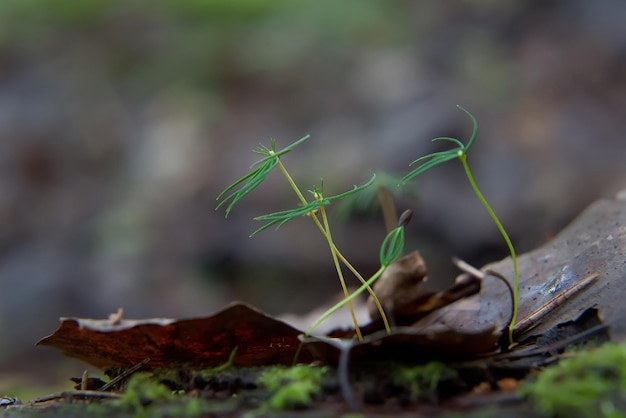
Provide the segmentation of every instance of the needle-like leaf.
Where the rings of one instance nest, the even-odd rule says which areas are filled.
[[[374,183],[376,176],[375,173],[370,180],[362,185],[358,186],[355,185],[353,189],[340,194],[328,197],[324,197],[321,188],[314,188],[311,192],[315,198],[314,200],[297,208],[281,211],[259,216],[253,219],[263,221],[269,222],[255,231],[250,235],[251,237],[264,230],[272,226],[277,225],[277,229],[293,219],[305,215],[312,213],[318,210],[323,206],[329,205],[331,201],[345,198],[359,192]]]
[[[230,201],[229,205],[227,206],[225,215],[227,218],[234,205],[255,189],[266,179],[269,174],[276,166],[278,162],[278,158],[268,158],[261,166],[244,176],[228,187],[219,195],[217,199],[221,198],[226,194],[241,184],[244,183],[240,188],[227,195],[216,208],[216,210],[225,204]]]
[[[315,200],[310,202],[306,205],[296,208],[288,210],[276,212],[256,217],[253,219],[260,221],[269,221],[265,225],[253,232],[250,236],[251,237],[266,229],[267,229],[274,225],[277,225],[277,229],[293,219],[313,212],[317,210],[321,207],[329,204],[330,202],[326,199],[322,199],[320,200]]]
[[[216,208],[216,210],[228,202],[231,201],[226,208],[226,218],[234,206],[238,202],[255,189],[264,181],[272,170],[278,165],[281,156],[289,152],[296,146],[310,138],[310,135],[307,135],[279,151],[276,151],[275,141],[270,139],[270,148],[260,145],[254,152],[265,156],[264,158],[252,164],[251,168],[257,167],[249,173],[242,177],[226,188],[223,192],[218,195],[217,200],[223,199]],[[228,194],[239,185],[242,186],[238,189]]]
[[[415,160],[412,164],[417,162],[426,161],[421,165],[406,175],[400,180],[400,184],[404,184],[426,171],[433,167],[445,162],[452,160],[458,157],[456,149],[451,151],[441,152],[428,155]]]
[[[357,193],[372,185],[375,182],[376,178],[376,174],[373,174],[370,180],[367,182],[359,186],[355,186],[350,190],[340,194],[324,198],[330,201],[342,199]]]
[[[400,184],[404,184],[410,180],[423,173],[433,167],[451,160],[464,156],[473,144],[477,136],[477,132],[478,126],[475,118],[469,111],[458,105],[456,106],[467,115],[471,120],[473,124],[473,132],[466,146],[459,139],[448,137],[441,137],[435,138],[431,141],[445,140],[455,143],[458,147],[450,150],[432,153],[417,159],[409,164],[412,165],[424,161],[424,163],[406,175],[401,179]]]

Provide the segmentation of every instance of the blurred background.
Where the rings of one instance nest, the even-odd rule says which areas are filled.
[[[0,394],[44,395],[33,388],[81,374],[84,364],[63,359],[55,349],[34,347],[34,342],[57,329],[60,316],[104,318],[122,306],[126,317],[185,317],[211,314],[233,300],[244,300],[271,314],[308,312],[339,291],[327,246],[307,219],[247,238],[259,225],[252,217],[297,206],[297,200],[278,173],[234,208],[228,219],[214,210],[218,193],[243,174],[260,157],[250,151],[274,137],[280,149],[308,133],[313,137],[283,159],[286,166],[304,190],[324,181],[327,194],[342,192],[369,179],[373,171],[403,176],[414,158],[447,147],[429,140],[440,135],[468,139],[472,124],[454,105],[461,104],[479,119],[480,135],[468,158],[476,178],[522,254],[544,243],[595,199],[611,196],[626,185],[626,9],[620,0],[514,1],[467,0],[430,2],[354,0],[305,2],[224,0],[202,1],[4,0],[0,12]],[[431,170],[403,189],[394,189],[399,211],[410,207],[415,214],[408,230],[407,249],[421,249],[434,282],[449,283],[456,274],[449,261],[454,254],[477,266],[506,256],[506,247],[466,181],[458,161]],[[336,205],[329,208],[335,242],[364,275],[377,269],[379,245],[386,232],[378,208],[352,210]]]

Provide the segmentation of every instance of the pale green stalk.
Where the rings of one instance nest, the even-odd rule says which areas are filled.
[[[316,213],[309,213],[312,219],[329,244],[335,266],[345,297],[348,298],[349,294],[341,268],[338,261],[339,259],[353,273],[361,283],[365,284],[366,282],[362,276],[342,254],[335,245],[332,239],[329,226],[323,205],[320,210],[324,221],[324,226],[319,220]],[[280,160],[277,165],[302,203],[306,205],[308,203],[304,196]],[[385,328],[389,334],[391,332],[389,323],[381,303],[369,284],[366,288],[372,297],[383,320]],[[362,336],[351,301],[348,305],[358,338],[361,340]]]
[[[488,212],[504,239],[510,252],[514,268],[513,304],[512,308],[513,312],[511,323],[509,326],[509,340],[513,344],[513,330],[517,320],[519,304],[519,281],[518,260],[512,243],[506,231],[493,210],[479,189],[473,177],[467,161],[467,153],[477,137],[478,129],[478,125],[476,120],[473,115],[461,106],[456,106],[461,110],[470,118],[473,124],[473,131],[471,136],[466,145],[457,139],[448,137],[440,137],[432,140],[444,140],[452,142],[458,145],[458,148],[446,151],[436,152],[419,158],[411,163],[411,165],[421,162],[421,165],[403,177],[400,183],[404,183],[435,166],[456,158],[460,159],[462,163],[467,177],[474,191]]]
[[[519,276],[517,256],[512,243],[505,229],[486,199],[481,192],[475,181],[467,161],[467,156],[464,152],[459,158],[463,165],[467,177],[475,193],[486,209],[503,237],[508,247],[512,259],[514,270],[513,303],[513,313],[509,329],[509,339],[510,343],[513,343],[513,329],[517,319],[518,310]]]
[[[370,287],[382,274],[386,268],[385,266],[381,266],[377,272],[372,276],[364,283],[354,292],[343,300],[339,302],[335,305],[329,309],[314,322],[305,335],[309,337],[315,328],[316,328],[325,320],[330,316],[340,309],[345,305],[351,303],[351,301],[361,294],[365,289]]]
[[[326,239],[329,245],[333,260],[341,285],[343,291],[345,296],[344,300],[348,300],[350,295],[346,285],[342,270],[338,260],[337,254],[335,248],[330,231],[329,225],[325,209],[323,206],[320,208],[321,216],[323,221]],[[347,302],[349,308],[352,319],[355,326],[355,331],[359,340],[362,341],[362,336],[354,310],[351,301]]]
[[[404,244],[404,223],[388,233],[384,240],[380,250],[380,260],[381,266],[376,273],[372,276],[353,293],[332,307],[323,314],[318,319],[309,329],[306,334],[307,336],[311,334],[315,328],[330,316],[346,304],[350,304],[352,300],[362,293],[365,289],[370,288],[373,283],[380,277],[389,265],[397,260],[403,250]]]

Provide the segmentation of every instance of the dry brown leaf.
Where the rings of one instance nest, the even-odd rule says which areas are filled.
[[[209,317],[193,319],[156,319],[136,320],[122,319],[118,321],[69,318],[63,318],[60,326],[55,333],[40,340],[37,344],[57,348],[65,355],[79,359],[102,369],[113,367],[129,367],[149,357],[148,368],[156,368],[172,364],[189,364],[199,367],[211,367],[226,363],[232,351],[237,348],[233,363],[237,366],[252,366],[268,364],[291,364],[299,344],[298,336],[302,332],[287,324],[264,314],[253,307],[240,303],[235,303]]]
[[[389,316],[395,316],[396,312],[414,303],[425,295],[426,291],[422,285],[427,279],[427,269],[426,264],[418,251],[414,251],[401,257],[389,266],[375,283],[373,287],[373,290],[385,311]],[[380,313],[371,295],[368,297],[368,310],[373,321],[374,320],[380,318]]]
[[[491,327],[478,332],[466,333],[440,326],[431,328],[427,331],[417,329],[413,327],[395,327],[389,335],[383,330],[364,337],[363,341],[326,337],[310,337],[305,340],[306,346],[316,359],[322,360],[333,364],[337,362],[341,351],[346,349],[350,350],[351,360],[382,360],[386,359],[416,361],[426,361],[437,359],[469,358],[477,355],[491,352],[497,348],[501,334],[501,330]]]
[[[134,320],[116,318],[101,320],[73,318],[63,318],[60,327],[51,335],[40,340],[37,344],[57,348],[65,355],[79,359],[102,369],[133,366],[145,359],[151,359],[146,368],[152,369],[175,364],[197,368],[212,367],[226,363],[233,350],[237,349],[232,365],[246,367],[273,364],[292,364],[299,344],[298,337],[302,332],[247,305],[240,303],[235,303],[214,315],[202,318],[177,320],[162,318]],[[464,333],[441,327],[424,331],[409,327],[395,327],[390,335],[370,327],[371,332],[362,343],[354,342],[354,351],[358,357],[374,360],[415,356],[420,359],[443,355],[472,355],[492,351],[499,336],[494,327],[472,334]],[[306,362],[316,359],[333,363],[337,358],[336,347],[328,343],[331,339],[317,341],[310,345],[311,350],[302,350],[297,361]],[[337,336],[352,338],[354,330],[334,333]]]
[[[613,199],[605,199],[597,201],[589,207],[561,232],[540,248],[519,256],[519,311],[518,320],[522,321],[545,304],[565,293],[597,274],[598,278],[590,285],[562,303],[536,324],[536,328],[530,330],[534,334],[540,334],[560,323],[572,320],[588,307],[597,305],[604,320],[611,328],[612,337],[618,341],[626,341],[626,304],[622,303],[626,296],[626,288],[623,284],[626,255],[626,196],[620,195]],[[421,319],[416,325],[424,329],[434,324],[444,324],[451,328],[469,332],[478,331],[491,324],[498,323],[505,325],[511,312],[509,290],[495,277],[485,277],[480,293],[439,310]],[[482,270],[490,269],[501,273],[512,281],[513,276],[511,259],[509,257],[499,262],[484,266]]]

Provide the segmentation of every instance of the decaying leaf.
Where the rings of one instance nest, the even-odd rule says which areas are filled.
[[[281,321],[272,318],[246,304],[234,303],[218,313],[204,318],[175,320],[171,319],[156,319],[136,320],[122,319],[114,321],[71,318],[63,318],[60,326],[55,333],[40,340],[37,344],[57,348],[65,355],[79,359],[102,369],[114,367],[129,367],[149,357],[148,368],[156,368],[172,364],[188,364],[199,367],[212,367],[225,363],[233,350],[238,349],[232,364],[239,366],[252,366],[264,364],[291,364],[299,344],[298,337],[302,332]],[[309,358],[305,353],[305,361]]]
[[[436,292],[427,290],[420,286],[420,290],[413,293],[411,303],[399,304],[388,315],[395,326],[412,326],[420,330],[420,327],[413,326],[418,320],[439,309],[451,305],[455,302],[475,294],[479,292],[481,288],[481,279],[463,272],[456,280],[455,284],[446,289]],[[369,324],[362,328],[362,333],[367,335],[384,328],[384,324],[380,316],[374,316],[374,320]],[[343,337],[347,339],[350,335],[347,332]]]
[[[583,282],[593,280],[591,284],[564,301],[528,331],[539,335],[561,323],[575,319],[588,307],[597,306],[604,320],[611,328],[611,336],[618,341],[626,341],[626,306],[623,302],[626,298],[626,288],[624,284],[626,264],[626,194],[622,193],[615,199],[605,199],[595,202],[552,240],[541,247],[519,257],[519,322],[523,320],[549,302]],[[485,277],[480,293],[434,312],[414,324],[423,329],[444,324],[452,329],[464,330],[468,332],[477,332],[491,324],[506,323],[511,308],[507,288],[495,277]],[[513,277],[511,259],[507,258],[482,268],[498,271],[508,277]],[[592,279],[597,273],[598,279]]]
[[[251,366],[267,364],[291,364],[298,349],[300,330],[244,304],[234,303],[222,311],[205,318],[176,320],[170,319],[129,320],[122,318],[121,311],[107,320],[65,318],[56,332],[37,343],[58,348],[66,355],[77,358],[101,368],[127,367],[150,358],[149,368],[156,368],[171,364],[186,364],[196,367],[211,367],[225,363],[236,347],[237,351],[232,363],[237,366]],[[626,288],[623,284],[626,255],[626,199],[598,201],[553,240],[542,247],[520,257],[520,319],[529,318],[553,300],[561,301],[557,309],[535,323],[532,332],[537,334],[578,317],[588,307],[597,305],[615,340],[624,340],[626,336],[626,305],[622,303],[626,295]],[[401,357],[423,359],[445,356],[469,356],[493,351],[510,314],[510,300],[506,286],[493,277],[485,277],[479,294],[463,297],[479,291],[481,281],[468,276],[444,292],[414,296],[408,303],[399,303],[393,292],[382,298],[392,300],[396,328],[388,336],[375,321],[364,328],[366,336],[363,342],[348,342],[353,358],[380,359]],[[299,361],[323,360],[336,361],[339,351],[336,338],[307,339],[308,350],[300,351]],[[510,259],[486,267],[509,276],[512,269]],[[332,332],[331,337],[351,338],[353,330]],[[584,290],[566,297],[580,282],[590,284]],[[422,271],[413,258],[413,272]]]
[[[235,303],[214,315],[203,318],[177,320],[161,318],[138,320],[122,319],[118,316],[103,320],[63,318],[60,326],[55,333],[41,340],[36,344],[49,346],[59,349],[65,355],[77,358],[102,369],[117,367],[128,367],[147,359],[151,360],[144,368],[153,369],[170,365],[186,365],[196,368],[212,367],[226,363],[233,350],[238,348],[231,364],[238,366],[255,366],[273,364],[292,364],[300,342],[297,337],[304,333],[243,303]],[[367,328],[373,334],[355,348],[355,352],[362,352],[362,356],[371,359],[381,358],[381,350],[387,350],[395,358],[401,353],[410,352],[414,355],[430,356],[434,353],[474,354],[492,350],[497,340],[496,332],[491,328],[475,334],[465,334],[443,328],[424,332],[410,327],[395,327],[391,335],[375,331],[380,327],[374,322]],[[337,356],[335,348],[323,341],[319,341],[308,350],[301,350],[298,361],[308,362],[314,359],[333,362]],[[343,332],[342,337],[352,338],[354,329]]]
[[[315,358],[336,364],[341,350],[346,348],[350,349],[352,359],[368,360],[377,359],[386,359],[416,361],[427,361],[437,359],[465,358],[491,352],[496,349],[502,331],[493,327],[488,327],[478,332],[466,333],[442,326],[430,328],[427,332],[413,327],[395,327],[389,335],[384,330],[365,336],[361,343],[357,340],[334,337],[312,337],[305,339],[306,345]]]
[[[418,251],[414,251],[401,257],[389,266],[373,286],[373,290],[385,311],[389,316],[395,316],[396,311],[406,307],[425,295],[424,287],[421,284],[427,280],[427,269],[426,264]],[[368,310],[373,321],[374,320],[380,318],[380,313],[371,295],[368,299]]]

